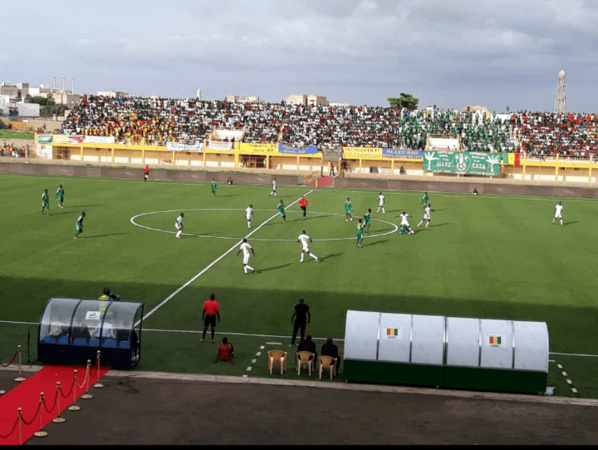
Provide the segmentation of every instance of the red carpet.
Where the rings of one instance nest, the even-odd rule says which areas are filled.
[[[88,384],[85,382],[86,366],[45,366],[40,370],[0,397],[0,445],[16,445],[23,444],[59,415],[57,400],[57,382],[61,382],[61,393],[59,403],[61,413],[73,403],[75,393],[77,398],[86,393]],[[89,393],[93,395],[93,385],[108,372],[109,367],[101,367],[99,375],[96,367],[90,367]],[[19,436],[19,425],[15,426],[18,417],[17,408],[22,408],[21,414],[23,421],[21,425],[21,436]],[[77,385],[74,389],[74,370],[77,370]],[[40,404],[40,392],[44,392],[44,403]]]
[[[334,177],[328,176],[323,176],[319,177],[310,183],[309,186],[313,187],[324,188],[322,187],[327,187],[334,183]]]

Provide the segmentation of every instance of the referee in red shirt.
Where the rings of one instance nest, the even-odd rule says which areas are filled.
[[[211,342],[214,342],[216,322],[216,318],[220,322],[221,320],[219,312],[219,305],[215,298],[215,293],[210,293],[210,299],[204,302],[202,315],[202,319],[204,322],[204,328],[202,337],[201,342],[205,342],[205,338],[207,330],[210,325],[211,329]]]
[[[299,201],[299,205],[303,213],[304,220],[306,217],[306,211],[308,203],[307,199],[303,196],[302,195]]]

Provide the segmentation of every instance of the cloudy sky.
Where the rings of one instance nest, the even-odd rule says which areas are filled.
[[[60,88],[65,77],[68,90],[74,77],[76,93],[94,93],[111,88],[134,95],[191,98],[199,87],[205,99],[224,99],[227,95],[258,96],[262,101],[277,102],[292,94],[312,94],[326,96],[330,101],[364,105],[388,106],[387,98],[406,92],[420,99],[420,106],[436,105],[442,108],[461,108],[467,105],[483,105],[497,112],[520,110],[552,111],[559,71],[566,71],[567,111],[598,112],[598,2],[587,0],[485,0],[257,0],[103,0],[99,2],[56,0],[49,1],[31,0],[27,2],[2,2],[0,36],[0,80],[51,86],[55,77]]]

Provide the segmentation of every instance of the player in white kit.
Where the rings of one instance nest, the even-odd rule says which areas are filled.
[[[248,243],[247,238],[244,238],[237,253],[238,256],[240,252],[243,252],[243,268],[245,275],[250,271],[255,272],[255,268],[251,267],[248,263],[251,255],[255,256],[255,252],[251,245]]]
[[[563,220],[562,215],[564,207],[563,208],[562,202],[560,202],[555,206],[554,217],[552,223],[554,224],[557,219],[560,221],[560,225],[563,226]]]
[[[253,205],[251,204],[246,208],[245,213],[246,211],[246,216],[247,224],[248,228],[251,228],[251,222],[253,218],[254,213],[253,212]]]
[[[304,261],[304,255],[307,254],[311,257],[317,262],[318,262],[318,257],[312,253],[311,252],[309,248],[309,244],[313,242],[311,238],[306,234],[305,230],[303,230],[301,235],[298,237],[297,241],[301,243],[302,247],[300,259],[300,263]]]

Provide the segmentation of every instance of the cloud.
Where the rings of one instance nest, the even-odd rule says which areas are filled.
[[[83,2],[75,9],[70,8],[68,27],[48,27],[41,0],[32,0],[28,22],[32,29],[44,29],[44,45],[65,50],[40,55],[36,38],[19,40],[19,53],[10,45],[4,46],[4,60],[21,60],[20,54],[37,54],[36,61],[9,65],[3,76],[18,82],[36,70],[44,83],[56,76],[77,77],[80,88],[92,92],[109,87],[133,93],[150,92],[172,97],[192,96],[198,87],[208,98],[224,98],[227,94],[256,95],[265,100],[276,101],[295,93],[324,95],[332,100],[362,104],[387,105],[386,99],[408,91],[424,103],[447,107],[461,107],[468,103],[481,103],[498,110],[504,107],[549,110],[553,105],[558,71],[566,69],[569,92],[568,107],[591,111],[597,94],[592,82],[598,75],[594,62],[598,54],[598,2],[583,0],[558,1],[554,0],[500,0],[447,2],[439,0],[239,0],[181,0],[176,2],[104,0],[101,5]],[[19,9],[12,3],[3,6],[3,17],[19,16]],[[0,30],[4,42],[16,42],[6,30]],[[68,1],[58,0],[59,7],[68,7]]]

